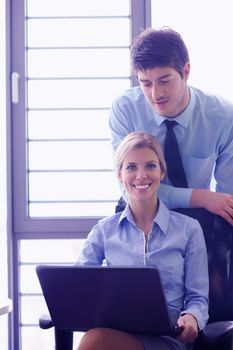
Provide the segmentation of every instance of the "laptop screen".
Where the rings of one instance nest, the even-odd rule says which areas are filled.
[[[118,329],[129,332],[136,332],[150,334],[154,335],[159,334],[172,334],[176,322],[172,322],[169,316],[160,278],[159,271],[154,267],[132,267],[126,266],[106,267],[54,266],[38,265],[36,270],[41,286],[54,326],[60,328],[83,331],[96,327],[108,327]]]

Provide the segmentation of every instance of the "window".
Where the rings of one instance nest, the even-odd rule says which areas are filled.
[[[17,42],[12,35],[12,104],[13,164],[17,172],[13,184],[15,230],[27,232],[44,229],[44,221],[46,217],[46,229],[57,232],[61,228],[56,223],[56,218],[80,218],[79,223],[80,230],[89,229],[98,217],[112,213],[120,193],[113,171],[112,151],[109,138],[108,115],[112,100],[123,90],[131,85],[132,79],[130,70],[129,49],[131,38],[141,28],[145,27],[145,2],[141,0],[131,2],[122,0],[115,5],[115,1],[75,1],[49,1],[49,7],[46,0],[39,3],[34,0],[25,1],[19,0],[12,3],[12,33],[17,32]],[[67,220],[66,224],[76,233],[78,225],[72,220]],[[88,222],[82,218],[89,218]]]
[[[130,86],[129,50],[130,38],[129,1],[120,1],[118,6],[114,1],[69,1],[64,10],[64,2],[51,1],[48,7],[46,1],[40,3],[30,0],[27,4],[27,12],[26,29],[28,40],[26,53],[28,82],[27,86],[28,122],[28,217],[65,216],[103,216],[112,212],[119,193],[112,171],[112,152],[109,144],[108,123],[108,110],[114,97],[122,90]]]
[[[19,268],[19,276],[20,304],[19,304],[21,311],[20,316],[21,328],[21,349],[25,350],[33,349],[37,350],[54,348],[54,338],[53,329],[43,331],[38,326],[39,317],[43,314],[48,314],[48,310],[43,297],[41,295],[41,290],[35,271],[36,265],[42,263],[49,264],[53,264],[57,263],[62,264],[71,264],[75,263],[84,239],[64,238],[57,239],[35,239],[31,240],[25,239],[21,239],[19,245],[19,253],[20,257]],[[81,334],[77,333],[74,342],[76,345]]]
[[[27,169],[25,187],[26,214],[27,218],[44,217],[91,217],[104,216],[112,212],[119,194],[118,186],[114,178],[111,149],[108,130],[108,114],[113,98],[121,91],[130,86],[129,46],[130,42],[130,9],[128,1],[120,1],[116,9],[115,1],[58,1],[41,1],[30,0],[25,2],[24,41],[24,64],[22,73],[16,72],[21,80],[25,73],[25,101],[19,91],[19,101],[25,102],[25,110],[22,116],[25,121],[25,169]],[[17,90],[17,80],[13,81],[13,88]]]
[[[120,92],[134,84],[130,69],[129,48],[132,39],[139,30],[149,25],[148,18],[150,1],[146,0],[88,0],[84,1],[78,0],[15,0],[8,3],[8,17],[9,63],[8,72],[11,79],[8,89],[11,99],[8,110],[9,128],[12,136],[9,160],[11,172],[8,176],[12,209],[10,213],[13,222],[9,226],[12,260],[11,266],[12,280],[11,287],[14,301],[12,317],[11,342],[11,350],[41,349],[41,347],[53,347],[53,330],[45,332],[38,329],[38,318],[46,309],[36,277],[35,266],[40,263],[74,263],[86,235],[99,218],[114,212],[115,205],[121,195],[113,171],[113,163],[108,126],[108,114],[112,101]]]

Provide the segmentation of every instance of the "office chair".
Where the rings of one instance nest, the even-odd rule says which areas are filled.
[[[233,228],[224,220],[220,217],[213,214],[203,209],[176,209],[175,210],[198,220],[202,227],[204,234],[207,247],[209,268],[210,298],[209,313],[210,317],[207,325],[203,331],[201,331],[195,342],[193,350],[233,350],[233,345],[232,338],[233,332],[233,236]],[[54,326],[55,338],[55,350],[72,350],[73,342],[73,331],[69,329],[58,329]],[[53,323],[49,316],[40,317],[39,324],[40,328],[47,329],[53,327]],[[124,206],[120,206],[121,211]],[[118,207],[115,211],[120,211]]]
[[[233,285],[233,227],[228,224],[224,219],[219,216],[213,214],[204,209],[196,209],[175,209],[175,210],[198,220],[202,227],[206,243],[208,255],[209,277],[209,319],[208,323],[195,342],[193,350],[233,350]]]

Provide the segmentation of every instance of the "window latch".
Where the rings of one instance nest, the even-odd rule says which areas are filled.
[[[12,72],[11,77],[11,83],[12,87],[11,85],[12,94],[11,99],[12,97],[12,103],[16,104],[19,103],[19,80],[20,76],[18,72]]]

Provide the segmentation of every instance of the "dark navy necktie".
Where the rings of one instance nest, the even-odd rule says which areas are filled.
[[[188,185],[181,158],[179,149],[175,133],[174,132],[173,128],[177,123],[178,122],[174,121],[165,120],[164,123],[166,125],[167,129],[165,139],[165,158],[167,165],[167,170],[168,176],[170,180],[175,187],[179,187],[186,188],[188,187]]]

